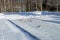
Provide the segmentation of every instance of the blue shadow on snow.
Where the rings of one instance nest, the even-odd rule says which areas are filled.
[[[10,20],[7,20],[14,25],[22,31],[29,39],[30,40],[42,40],[38,38],[33,35],[22,28]]]

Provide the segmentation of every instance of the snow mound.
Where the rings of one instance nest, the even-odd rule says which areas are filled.
[[[3,19],[5,17],[3,13],[0,13],[0,19]]]

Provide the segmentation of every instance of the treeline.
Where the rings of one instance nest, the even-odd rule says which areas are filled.
[[[40,10],[45,11],[57,11],[56,3],[55,5],[52,5],[53,1],[52,3],[50,2],[48,2],[52,4],[51,5],[47,5],[48,0],[43,0],[45,1],[39,0],[0,0],[0,12],[14,12],[27,11],[42,11]],[[58,7],[58,10],[60,10],[60,7]]]
[[[43,11],[56,11],[57,8],[56,7],[51,5],[47,5],[47,4],[43,2],[42,7]]]

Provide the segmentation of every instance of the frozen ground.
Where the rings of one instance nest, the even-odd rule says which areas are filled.
[[[13,13],[9,14],[8,13],[0,14],[0,40],[60,40],[60,16],[59,15],[55,15],[54,13],[50,15],[50,11],[49,14],[47,14],[48,12],[44,14],[45,13],[38,15],[40,14],[36,14],[35,12],[35,15],[33,11],[33,13],[30,12],[29,14],[27,13],[28,14],[24,13],[26,14],[22,13],[24,14],[18,13],[11,14]],[[54,15],[53,16],[53,14],[54,14]]]

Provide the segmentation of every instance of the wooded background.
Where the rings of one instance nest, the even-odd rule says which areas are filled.
[[[0,12],[18,12],[31,11],[60,11],[60,0],[0,0]]]

